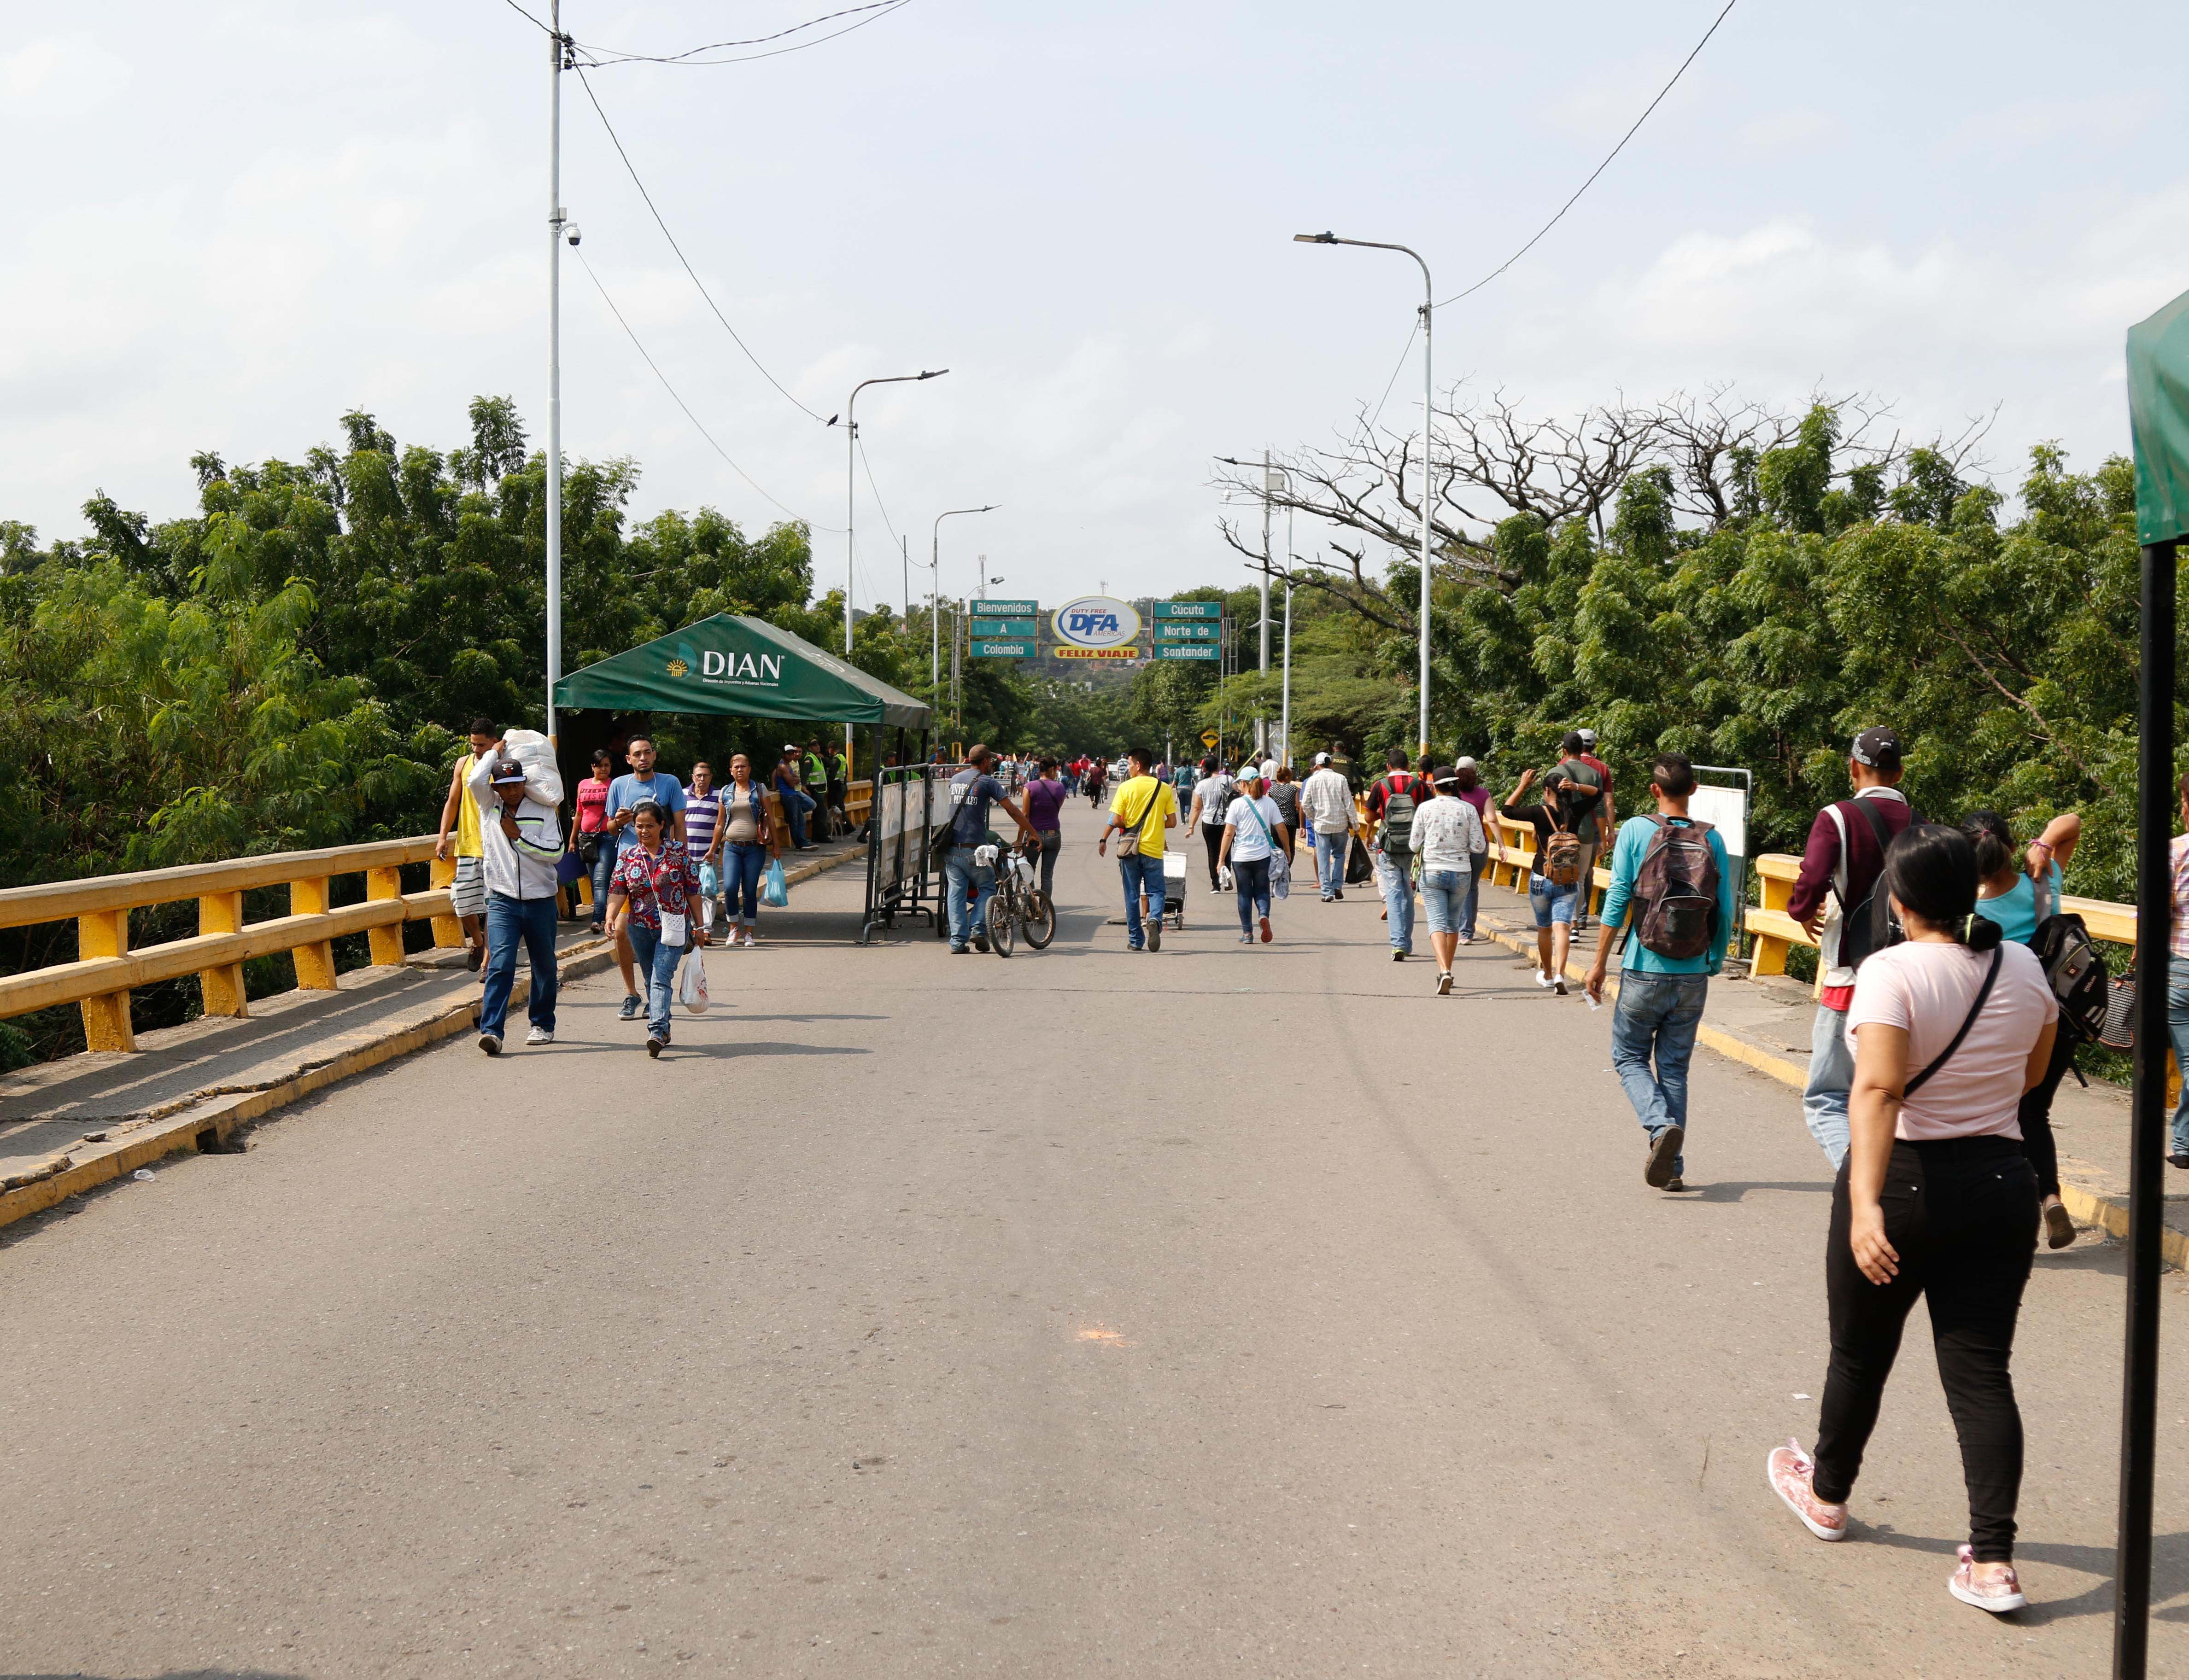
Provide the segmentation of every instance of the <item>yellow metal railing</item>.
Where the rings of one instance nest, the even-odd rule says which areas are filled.
[[[0,928],[75,920],[77,928],[77,960],[0,978],[0,1018],[76,1002],[82,1008],[87,1048],[95,1051],[133,1050],[128,994],[137,988],[196,975],[206,1015],[246,1016],[242,965],[252,958],[291,952],[299,989],[334,990],[333,939],[361,932],[367,936],[373,965],[397,965],[404,961],[402,923],[431,918],[439,946],[462,943],[446,888],[455,865],[434,862],[431,889],[406,894],[400,889],[400,866],[433,860],[432,836],[42,884],[0,891]],[[138,949],[130,946],[130,911],[192,899],[199,903],[198,934]],[[243,895],[248,890],[286,885],[290,913],[254,923],[243,921]],[[365,877],[365,901],[337,908],[330,901],[333,878],[359,873]]]

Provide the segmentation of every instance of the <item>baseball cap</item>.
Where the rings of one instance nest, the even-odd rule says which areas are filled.
[[[1587,728],[1582,728],[1576,731],[1585,748],[1593,748],[1597,743],[1598,737],[1596,730]]]
[[[1866,729],[1854,736],[1850,754],[1855,761],[1874,769],[1888,771],[1900,770],[1903,763],[1903,746],[1898,733],[1889,727],[1880,725]]]
[[[1457,759],[1451,768],[1454,771],[1477,769],[1477,762],[1472,756],[1462,756]]]
[[[493,766],[491,779],[493,785],[523,784],[526,780],[526,772],[523,764],[512,758],[498,760]]]
[[[1457,766],[1446,766],[1436,769],[1432,778],[1434,786],[1440,787],[1457,787],[1458,782]]]
[[[1331,760],[1331,754],[1327,752],[1318,752],[1314,758],[1313,763],[1318,766],[1327,764]]]

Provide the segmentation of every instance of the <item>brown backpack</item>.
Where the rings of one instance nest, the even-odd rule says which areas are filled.
[[[1540,861],[1541,871],[1554,887],[1575,886],[1581,877],[1582,847],[1577,835],[1560,824],[1557,805],[1547,798],[1543,807],[1552,823],[1553,831],[1545,840]]]
[[[1709,839],[1712,825],[1688,819],[1678,826],[1658,815],[1649,819],[1656,827],[1635,876],[1632,925],[1644,949],[1670,960],[1703,956],[1711,946],[1720,909],[1720,871]]]

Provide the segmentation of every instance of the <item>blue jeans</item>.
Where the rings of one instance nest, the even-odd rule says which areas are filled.
[[[1580,892],[1580,882],[1562,886],[1553,885],[1544,874],[1531,874],[1528,888],[1537,928],[1548,928],[1557,922],[1572,923]]]
[[[1850,1147],[1849,1095],[1854,1068],[1854,1051],[1845,1033],[1847,1013],[1819,1005],[1813,1023],[1812,1061],[1802,1100],[1805,1120],[1813,1136],[1824,1152],[1835,1171],[1845,1160]]]
[[[803,849],[808,843],[805,821],[805,814],[813,808],[813,802],[801,792],[794,789],[786,791],[778,784],[777,791],[794,847]]]
[[[1392,949],[1411,953],[1414,913],[1413,891],[1411,877],[1411,855],[1402,856],[1394,862],[1379,852],[1377,858],[1378,883],[1388,910],[1389,939]]]
[[[994,870],[974,863],[974,847],[960,844],[953,845],[944,854],[944,871],[950,946],[953,950],[964,950],[974,932],[985,932],[987,910],[997,887]],[[977,900],[969,913],[966,899],[969,889],[977,890]]]
[[[1424,869],[1421,881],[1422,896],[1430,932],[1452,934],[1458,932],[1472,875],[1449,869]]]
[[[1270,882],[1270,858],[1242,861],[1235,856],[1230,861],[1235,881],[1235,893],[1240,921],[1243,932],[1254,933],[1254,915],[1266,917],[1270,914],[1271,895]]]
[[[1332,835],[1312,831],[1311,837],[1316,857],[1321,895],[1326,899],[1342,891],[1343,882],[1343,867],[1348,836],[1343,833]]]
[[[490,892],[485,919],[487,948],[478,1026],[481,1034],[502,1037],[514,978],[520,939],[526,950],[532,973],[527,1008],[530,1025],[553,1032],[558,980],[556,955],[557,899],[518,899]]]
[[[666,1044],[670,1040],[675,974],[687,947],[662,944],[658,928],[642,926],[634,919],[626,924],[626,933],[633,951],[636,972],[644,978],[647,989],[647,1017],[650,1035]]]
[[[1458,912],[1457,932],[1462,939],[1471,939],[1476,935],[1479,893],[1482,877],[1488,863],[1488,853],[1483,852],[1471,854],[1471,871],[1466,880]]]
[[[2183,1092],[2173,1120],[2170,1153],[2189,1153],[2189,976],[2183,976],[2177,967],[2169,977],[2169,1032],[2175,1056],[2185,1074]],[[2173,958],[2173,964],[2182,964],[2183,959]]]
[[[757,843],[727,843],[725,848],[722,868],[722,886],[725,916],[734,924],[750,928],[756,924],[759,885],[768,856],[768,847]]]
[[[596,859],[591,871],[591,881],[593,900],[591,916],[594,923],[604,923],[608,905],[608,888],[618,856],[615,835],[602,833],[596,849]]]
[[[1146,894],[1150,915],[1159,921],[1164,911],[1166,892],[1162,856],[1142,853],[1118,860],[1125,903],[1128,947],[1137,951],[1144,947],[1145,930],[1140,907],[1140,894]]]
[[[1622,972],[1611,1031],[1611,1061],[1640,1122],[1653,1142],[1668,1125],[1686,1126],[1688,1065],[1704,1010],[1709,976],[1666,973]],[[1671,1169],[1676,1176],[1683,1172],[1683,1158],[1676,1157]]]

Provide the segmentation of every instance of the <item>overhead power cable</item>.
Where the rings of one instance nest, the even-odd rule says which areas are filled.
[[[505,0],[505,3],[539,30],[551,36],[555,33],[550,25],[527,10],[515,0]]]
[[[655,204],[595,94],[582,66],[578,71],[580,81],[627,171],[665,239],[712,313],[755,369],[784,397],[817,422],[823,418],[795,396],[762,364],[721,310],[685,256]]]
[[[667,378],[621,312],[582,252],[575,253],[609,310],[659,381],[716,453],[758,494],[787,515],[815,530],[840,535],[841,527],[820,527],[773,496],[728,454],[690,408]]]
[[[1672,76],[1604,160],[1542,228],[1502,264],[1470,286],[1438,302],[1439,308],[1471,295],[1502,274],[1539,242],[1565,215],[1615,159],[1671,90],[1737,3],[1737,0],[1729,0]]]
[[[1420,324],[1418,313],[1415,324],[1387,382],[1385,390],[1378,402],[1369,422],[1368,431],[1372,433],[1395,383],[1399,372],[1404,369],[1412,344],[1419,335]]]
[[[891,521],[874,475],[862,440],[857,440],[856,445],[862,466],[864,471],[878,510],[893,543],[899,539]]]
[[[820,45],[870,24],[908,3],[910,0],[870,0],[870,3],[840,9],[762,37],[707,43],[674,54],[648,54],[577,42],[597,66],[642,62],[687,68],[751,61]],[[818,38],[765,53],[744,54],[728,58],[703,59],[698,55],[731,48],[766,45],[841,19],[855,17],[858,20]]]

